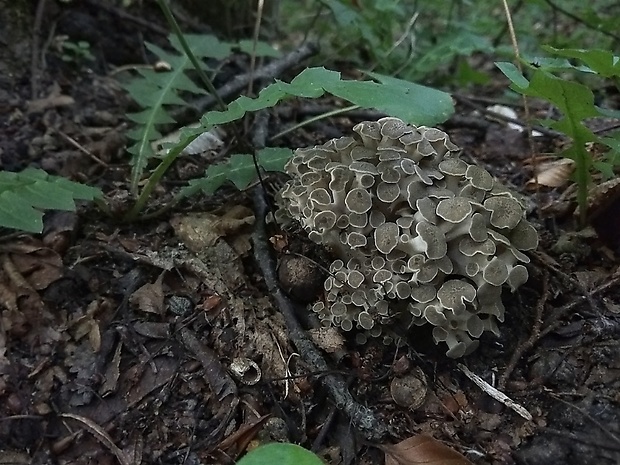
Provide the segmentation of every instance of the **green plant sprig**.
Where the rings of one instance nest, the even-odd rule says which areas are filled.
[[[618,116],[615,112],[594,106],[594,95],[591,89],[583,84],[566,79],[555,74],[569,70],[583,72],[605,78],[618,79],[620,75],[620,59],[609,51],[599,50],[559,49],[551,47],[543,47],[546,51],[554,55],[554,58],[538,58],[522,61],[532,72],[529,80],[521,74],[514,64],[505,62],[495,63],[498,67],[512,82],[511,88],[524,95],[541,98],[553,104],[563,115],[557,120],[546,119],[541,121],[541,125],[560,131],[572,140],[572,145],[559,155],[575,160],[575,181],[577,185],[577,196],[580,225],[585,226],[587,218],[588,188],[591,181],[591,171],[594,167],[608,176],[613,175],[613,167],[618,161],[618,137],[602,138],[592,132],[584,123],[587,118],[610,116]],[[610,147],[606,161],[595,163],[585,147],[588,142],[600,143]],[[577,59],[583,63],[579,67],[572,64],[564,58]]]
[[[200,127],[186,127],[181,130],[180,142],[172,147],[162,161],[149,178],[136,203],[126,216],[127,220],[135,219],[146,203],[154,188],[172,163],[195,138],[216,126],[239,120],[247,113],[271,108],[284,99],[293,97],[308,98],[317,98],[329,93],[364,108],[373,108],[406,121],[420,125],[434,125],[447,119],[454,111],[452,100],[450,95],[441,91],[376,73],[368,74],[377,81],[352,81],[342,80],[340,73],[322,68],[306,68],[288,84],[279,80],[263,89],[256,98],[242,96],[230,103],[225,111],[210,111],[202,117]],[[196,186],[207,186],[204,192],[211,193],[213,182],[210,178],[214,171],[207,171],[205,178],[196,181],[189,187],[181,191],[180,196],[186,196],[196,192]],[[226,172],[218,172],[218,176]]]
[[[204,71],[200,63],[192,51],[174,16],[171,11],[167,1],[165,0],[157,0],[158,3],[166,19],[176,36],[183,50],[209,92],[213,95],[219,107],[222,111],[226,109],[226,105],[219,95],[213,84]]]
[[[44,170],[28,168],[18,173],[4,171],[0,171],[0,226],[17,229],[29,232],[40,233],[43,229],[43,210],[51,209],[69,211],[76,211],[75,200],[92,200],[101,198],[102,194],[99,189],[74,182],[61,177],[49,175]]]

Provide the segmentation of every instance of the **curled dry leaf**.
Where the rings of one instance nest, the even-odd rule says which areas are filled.
[[[147,283],[135,291],[131,296],[129,302],[135,305],[143,312],[159,314],[163,314],[165,310],[164,303],[164,293],[162,283],[164,274],[162,272],[155,283]]]
[[[450,448],[439,441],[427,435],[416,435],[397,444],[391,445],[382,445],[376,446],[386,454],[385,465],[474,465],[468,459],[458,452]]]
[[[601,240],[611,249],[616,252],[620,251],[620,239],[618,232],[620,225],[620,179],[615,178],[594,187],[589,191],[588,219]]]
[[[553,188],[562,186],[570,180],[570,177],[574,170],[575,165],[573,159],[564,158],[542,163],[537,168],[537,174],[526,183],[526,188],[530,190],[534,190],[536,185]]]
[[[198,253],[206,248],[214,246],[218,239],[222,237],[227,237],[241,232],[245,227],[253,224],[255,219],[252,211],[246,207],[241,205],[237,205],[230,208],[224,215],[220,216],[209,213],[202,213],[183,216],[179,215],[172,218],[171,223],[177,235],[191,251]]]

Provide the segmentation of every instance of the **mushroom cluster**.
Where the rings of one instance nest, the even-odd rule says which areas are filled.
[[[435,128],[417,127],[390,117],[373,122],[362,122],[353,128],[355,135],[331,140],[323,145],[297,150],[284,169],[292,177],[278,193],[276,219],[282,223],[299,222],[312,240],[327,247],[337,258],[330,266],[330,275],[324,283],[325,299],[311,306],[324,324],[337,326],[346,331],[359,328],[357,337],[362,343],[368,336],[383,337],[384,343],[399,342],[412,325],[431,324],[435,343],[446,342],[449,357],[459,357],[474,351],[484,330],[498,334],[497,322],[504,321],[504,307],[501,300],[502,286],[507,285],[513,291],[529,279],[525,265],[530,259],[522,252],[537,248],[538,238],[536,230],[526,219],[523,205],[515,195],[496,181],[487,171],[460,159],[458,150],[445,133]]]

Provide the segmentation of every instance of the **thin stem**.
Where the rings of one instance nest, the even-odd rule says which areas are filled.
[[[362,108],[357,105],[350,106],[323,113],[304,121],[297,124],[276,134],[269,139],[270,142],[287,134],[307,125],[320,120],[330,117],[335,116]]]
[[[158,3],[168,22],[178,39],[182,47],[208,91],[212,94],[221,110],[225,111],[227,106],[218,94],[213,84],[202,68],[201,64],[191,50],[176,20],[173,15],[169,6],[166,0],[157,0]]]
[[[176,146],[171,149],[154,171],[149,178],[139,197],[133,207],[125,216],[125,220],[130,221],[134,220],[140,212],[146,203],[150,195],[162,177],[166,172],[170,166],[176,159],[179,155],[198,135],[191,136],[182,144]]]

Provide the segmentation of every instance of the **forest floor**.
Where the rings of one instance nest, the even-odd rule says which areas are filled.
[[[232,464],[246,448],[272,440],[294,442],[316,451],[330,464],[375,464],[384,459],[376,444],[393,444],[421,434],[430,435],[477,464],[620,464],[620,278],[617,255],[590,230],[575,232],[572,197],[547,188],[537,194],[524,189],[531,176],[528,161],[532,148],[524,134],[471,108],[491,105],[498,88],[480,89],[457,98],[457,113],[442,127],[463,150],[463,157],[488,169],[498,179],[526,195],[542,240],[528,267],[531,279],[514,294],[505,291],[506,318],[499,337],[483,335],[479,350],[461,360],[450,360],[425,337],[399,350],[372,340],[361,346],[345,335],[311,332],[329,368],[317,373],[301,348],[292,345],[290,331],[256,256],[253,193],[222,189],[216,197],[192,199],[152,219],[127,224],[112,219],[131,205],[126,133],[131,124],[125,115],[132,104],[114,76],[119,66],[145,63],[141,40],[163,43],[165,28],[88,2],[74,2],[44,13],[55,20],[56,32],[73,42],[89,40],[93,61],[77,55],[64,62],[55,44],[43,35],[33,42],[33,20],[3,30],[1,40],[12,45],[0,52],[0,153],[3,170],[16,171],[30,165],[103,189],[110,203],[111,217],[92,205],[82,206],[77,213],[48,212],[43,235],[8,233],[0,238],[0,464]],[[342,136],[372,111],[317,122],[278,142],[294,149]],[[188,178],[202,175],[213,157],[181,157],[156,191],[153,202],[160,208]],[[290,101],[277,110],[268,129],[270,136],[335,103],[327,98],[309,107]],[[332,394],[339,389],[350,392],[355,404],[368,407],[377,435],[357,429],[361,419],[346,415]],[[463,365],[525,409],[516,411],[492,399],[467,375]],[[241,54],[223,65],[227,80],[249,70],[249,60]],[[554,153],[561,141],[544,136],[533,141],[536,153]],[[306,237],[286,237],[293,249],[306,250]],[[304,66],[300,63],[276,77],[287,81]],[[269,229],[263,249],[284,238]],[[238,129],[251,140],[251,127]],[[419,463],[406,457],[397,463]]]

